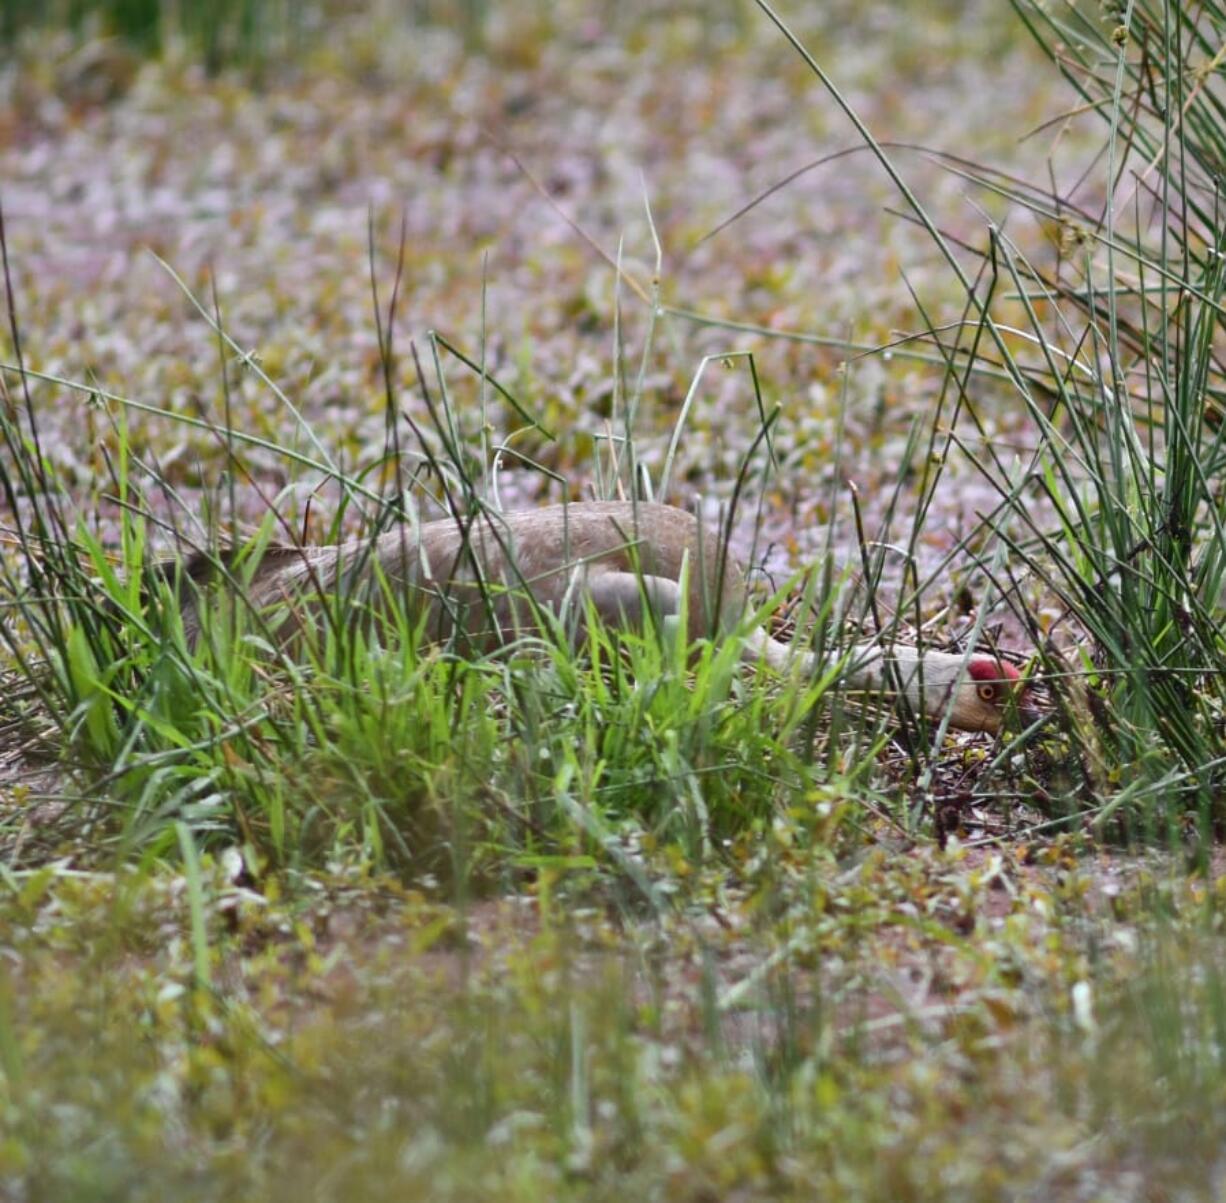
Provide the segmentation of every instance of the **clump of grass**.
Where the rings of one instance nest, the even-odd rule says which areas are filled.
[[[133,452],[123,398],[93,396],[109,417],[109,487],[99,491],[118,535],[110,546],[71,513],[43,451],[14,315],[17,393],[0,415],[0,482],[15,518],[16,557],[0,566],[0,582],[12,620],[2,630],[26,684],[9,711],[52,728],[63,774],[51,788],[42,844],[12,817],[29,856],[67,830],[90,831],[95,856],[175,856],[186,837],[202,849],[240,842],[257,864],[310,867],[345,857],[457,888],[513,880],[546,864],[611,870],[652,894],[643,863],[702,865],[743,833],[768,824],[833,775],[854,774],[879,745],[870,733],[854,755],[826,756],[816,717],[834,674],[812,682],[741,671],[739,641],[691,641],[684,621],[637,634],[607,630],[589,613],[587,642],[575,647],[560,621],[501,649],[474,648],[459,634],[442,647],[426,647],[408,598],[376,581],[377,606],[367,606],[342,575],[296,617],[292,647],[278,632],[284,622],[250,605],[245,588],[274,541],[295,540],[295,524],[274,502],[251,535],[224,534],[216,516],[204,524],[154,517],[156,496],[174,503],[173,490]],[[392,363],[396,289],[378,327],[388,393],[387,496],[371,493],[363,474],[342,473],[283,396],[312,450],[290,462],[335,482],[343,497],[332,531],[354,510],[366,546],[417,506],[469,520],[497,501],[496,463],[512,451],[490,443],[490,410],[496,401],[533,427],[534,420],[480,365],[439,336],[431,339],[432,382],[416,362],[430,424],[402,446]],[[652,496],[654,483],[634,450],[640,390],[620,395],[599,473],[605,490]],[[246,436],[227,425],[214,431],[234,468],[212,511],[233,513]],[[477,383],[475,421],[467,421],[445,363],[452,362]],[[808,592],[823,619],[831,617],[832,581]],[[223,357],[234,349],[216,316],[197,306],[217,331]],[[180,555],[167,560],[154,547],[153,530]],[[735,494],[744,490],[752,454],[768,437],[765,421]],[[199,633],[185,630],[184,605],[199,615]]]
[[[1083,656],[1100,717],[1098,732],[1115,766],[1097,822],[1115,818],[1156,831],[1192,818],[1205,834],[1226,822],[1226,746],[1221,719],[1226,698],[1226,642],[1222,641],[1226,545],[1218,480],[1226,461],[1221,418],[1226,389],[1221,329],[1226,241],[1219,167],[1225,145],[1216,32],[1226,15],[1221,6],[1106,5],[1095,15],[1074,7],[1058,17],[1036,5],[1016,5],[1034,36],[1057,61],[1085,103],[1108,127],[1095,200],[1033,194],[1019,199],[1055,226],[1058,247],[1051,270],[1024,261],[1002,236],[992,254],[1009,281],[1028,336],[1013,362],[1044,382],[1045,400],[1030,389],[1025,397],[1047,438],[1034,478],[1059,515],[1059,532],[1038,532],[1024,553],[1054,586],[1092,642]]]
[[[1028,571],[1058,601],[1076,644],[1058,649],[1023,606],[1017,612],[1043,653],[1063,730],[1080,764],[1079,783],[1048,801],[1053,814],[1091,815],[1095,828],[1151,837],[1220,831],[1226,822],[1226,646],[1221,634],[1226,604],[1226,536],[1218,478],[1226,463],[1222,323],[1226,241],[1219,167],[1224,158],[1219,32],[1226,14],[1220,5],[1118,4],[1061,8],[1016,0],[1024,22],[1080,93],[1080,108],[1107,123],[1108,139],[1081,193],[1096,191],[1096,201],[1051,194],[952,158],[950,168],[1050,222],[1055,244],[1051,266],[1030,262],[1000,227],[990,226],[977,275],[968,273],[961,246],[949,240],[907,184],[888,147],[876,141],[823,69],[764,0],[758,2],[836,99],[900,191],[911,219],[926,230],[945,258],[964,297],[962,320],[945,326],[919,311],[944,374],[923,493],[935,488],[946,449],[960,444],[999,493],[999,507],[982,518],[1006,556],[980,559],[1005,596],[1020,596],[1018,575]],[[1025,464],[1009,465],[984,435],[970,381],[1006,381],[1039,430],[1038,447]],[[1036,493],[1057,516],[1054,530],[1036,515]]]

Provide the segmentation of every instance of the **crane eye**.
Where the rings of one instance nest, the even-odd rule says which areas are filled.
[[[986,702],[995,702],[997,690],[995,684],[980,684],[977,690],[979,697]]]

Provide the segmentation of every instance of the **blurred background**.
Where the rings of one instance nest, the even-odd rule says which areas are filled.
[[[478,358],[558,440],[527,433],[518,447],[583,493],[620,374],[642,388],[637,429],[645,462],[657,466],[703,356],[753,351],[762,397],[742,362],[703,375],[677,457],[674,501],[727,497],[764,407],[782,405],[765,524],[778,566],[822,548],[842,477],[859,482],[868,511],[910,472],[910,430],[941,387],[941,370],[903,355],[851,356],[960,315],[965,298],[925,232],[898,214],[899,194],[799,56],[750,0],[703,3],[290,3],[275,1],[0,4],[6,51],[0,71],[0,191],[28,363],[51,376],[90,382],[158,410],[218,418],[225,403],[243,428],[276,443],[295,439],[283,404],[254,373],[226,356],[184,289],[220,320],[346,463],[371,463],[386,440],[386,405],[371,279],[387,306],[404,237],[395,331],[401,407],[422,413],[410,346],[435,329]],[[1052,239],[1028,214],[1016,214],[926,151],[936,150],[1071,185],[1080,169],[1067,122],[1045,129],[1063,92],[1011,10],[988,0],[934,3],[793,5],[784,16],[903,170],[910,185],[950,237],[983,247],[988,214],[1041,261]],[[226,451],[215,435],[130,412],[137,445],[187,498],[224,472]],[[96,416],[80,398],[46,381],[35,386],[59,469],[85,493],[102,474]],[[944,489],[925,536],[937,558],[967,536],[989,495],[968,472],[964,489]],[[984,436],[1027,441],[1025,417],[1012,400],[995,409],[985,388]],[[250,449],[246,468],[274,492],[293,476],[277,453]],[[557,495],[557,484],[530,473],[506,482],[511,502]],[[453,381],[460,413],[477,395],[472,375]],[[647,303],[659,240],[659,315]],[[501,434],[520,424],[509,410],[490,419]]]

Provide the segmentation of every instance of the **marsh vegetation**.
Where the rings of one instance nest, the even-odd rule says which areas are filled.
[[[1221,1194],[1226,1101],[1223,943],[1226,693],[1221,164],[1226,160],[1221,9],[1216,3],[771,5],[235,3],[0,5],[0,195],[5,305],[0,370],[4,694],[0,719],[0,1194],[15,1199],[550,1198],[1209,1199]],[[550,629],[492,647],[433,640],[376,575],[377,616],[334,587],[286,645],[274,607],[249,605],[251,576],[278,546],[370,541],[419,521],[614,496],[687,505],[723,532],[754,583],[753,618],[821,651],[819,675],[743,667],[737,640],[703,640],[697,627]],[[1015,648],[1048,713],[1027,729],[972,737],[849,690],[839,651],[884,634],[944,649]],[[228,598],[182,625],[186,563],[210,563]]]

